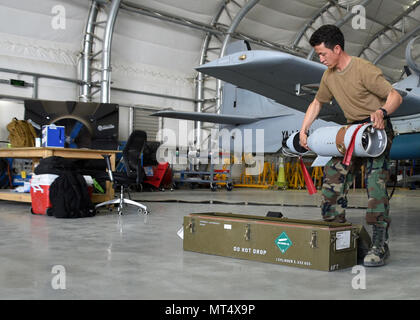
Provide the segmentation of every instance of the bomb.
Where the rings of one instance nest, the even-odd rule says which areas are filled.
[[[321,127],[313,131],[307,138],[307,143],[310,150],[319,156],[327,156],[340,157],[345,155],[346,151],[349,147],[354,134],[354,148],[353,155],[359,157],[378,157],[385,151],[387,143],[387,136],[385,130],[374,129],[372,123],[367,123],[361,125],[357,124],[342,126]],[[295,132],[287,139],[286,144],[289,150],[293,153],[301,155],[306,155],[309,151],[302,147],[299,142],[299,132]]]

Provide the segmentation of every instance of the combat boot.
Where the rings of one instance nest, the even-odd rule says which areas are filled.
[[[381,226],[373,225],[372,247],[368,252],[364,259],[363,265],[369,267],[383,266],[385,264],[385,260],[389,257],[390,254],[387,242],[387,229]]]

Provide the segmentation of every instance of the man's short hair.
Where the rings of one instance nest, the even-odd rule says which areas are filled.
[[[319,45],[324,43],[325,47],[332,50],[338,44],[344,51],[344,35],[338,27],[334,25],[323,25],[314,32],[311,37],[309,41],[312,47]]]

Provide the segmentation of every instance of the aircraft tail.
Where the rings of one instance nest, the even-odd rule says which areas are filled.
[[[282,106],[272,100],[261,95],[238,87],[229,83],[223,83],[222,96],[223,97],[220,114],[234,116],[245,116],[260,119],[272,118],[286,115],[291,113],[280,107]]]
[[[219,114],[190,112],[167,110],[162,110],[151,115],[154,116],[190,120],[222,124],[222,128],[226,126],[233,126],[250,124],[262,120],[288,115],[290,114],[290,109],[276,103],[272,100],[261,95],[238,87],[238,86],[225,82],[222,87],[222,102]],[[228,45],[226,53],[228,55],[237,52],[241,52],[251,50],[249,43],[243,40],[233,42]]]
[[[420,67],[414,60],[414,56],[412,53],[415,41],[419,40],[420,38],[420,36],[417,36],[412,39],[409,42],[406,48],[405,54],[406,58],[406,61],[409,67],[419,76],[420,76]]]

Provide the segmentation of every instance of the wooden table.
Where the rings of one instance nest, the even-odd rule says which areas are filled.
[[[110,155],[111,167],[113,171],[115,170],[116,154],[122,151],[114,150],[77,149],[69,148],[39,147],[25,147],[23,148],[0,148],[0,157],[24,159],[32,159],[34,166],[38,164],[41,158],[44,158],[52,156],[59,156],[64,158],[83,159],[103,159],[102,155]],[[0,192],[0,200],[6,200],[24,202],[31,202],[31,197],[30,193],[24,193],[14,192],[11,190],[2,189]],[[92,199],[93,203],[97,203],[113,199],[114,197],[114,191],[110,182],[107,180],[105,194],[93,194]]]

